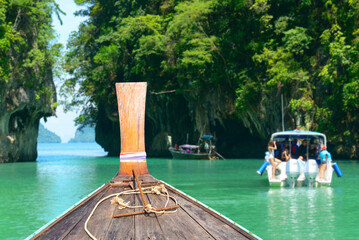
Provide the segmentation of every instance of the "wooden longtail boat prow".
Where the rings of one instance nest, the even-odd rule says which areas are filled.
[[[121,135],[121,145],[120,166],[119,175],[132,175],[132,168],[139,174],[142,175],[148,174],[146,159],[144,136],[145,110],[146,95],[147,83],[117,83],[116,86]]]
[[[146,83],[116,83],[118,101],[121,135],[121,151],[119,172],[112,180],[90,194],[59,217],[55,219],[27,238],[30,239],[142,239],[261,239],[255,235],[239,225],[191,197],[169,185],[152,177],[148,172],[146,161],[144,138],[144,119],[145,113]],[[136,206],[142,206],[139,208],[131,208],[127,205]],[[120,204],[125,207],[119,209]]]

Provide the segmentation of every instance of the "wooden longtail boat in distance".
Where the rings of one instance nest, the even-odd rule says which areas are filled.
[[[116,83],[121,134],[121,144],[120,167],[118,174],[109,182],[100,187],[62,215],[52,221],[26,239],[142,239],[259,239],[258,237],[244,228],[189,196],[169,185],[152,177],[148,172],[146,160],[144,137],[144,125],[146,90],[147,83]],[[141,208],[131,208],[135,205]]]
[[[176,150],[175,148],[171,147],[170,146],[169,150],[174,160],[175,159],[184,159],[203,160],[216,160],[219,158],[209,153],[199,153],[195,151],[199,148],[198,147],[197,145],[193,145],[185,144],[183,145],[179,145],[180,149]]]
[[[184,144],[179,146],[178,148],[170,146],[169,150],[174,160],[175,159],[182,159],[203,160],[218,160],[220,156],[220,158],[225,159],[213,149],[216,147],[212,144],[212,138],[214,138],[210,135],[203,135],[199,140],[199,144],[197,145]]]

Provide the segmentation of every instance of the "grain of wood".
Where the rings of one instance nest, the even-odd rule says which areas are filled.
[[[164,234],[168,239],[213,239],[211,235],[207,232],[195,221],[184,211],[180,207],[176,213],[170,214],[157,214],[157,217]],[[149,199],[151,203],[154,207],[164,206],[165,202],[166,202],[166,198],[154,195],[148,195]],[[172,201],[169,205],[170,206],[175,204]]]
[[[134,216],[128,216],[130,217],[120,218],[113,218],[107,234],[106,239],[113,240],[135,239],[135,235],[134,231],[135,229]],[[115,214],[133,212],[136,210],[128,208],[119,210],[117,207],[114,213]],[[135,200],[135,196],[133,195],[124,195],[122,196],[121,196],[124,200],[126,202],[130,201],[132,204]]]
[[[153,213],[149,214],[145,214],[137,215],[135,217],[135,235],[136,239],[165,239],[165,237],[160,225],[156,218],[156,215]],[[142,201],[139,195],[136,195],[135,198],[136,205],[142,205]],[[149,194],[145,194],[146,201],[149,203],[149,200],[148,195],[151,195]]]
[[[109,239],[113,240],[124,239],[196,239],[256,239],[239,228],[213,212],[167,186],[166,187],[170,194],[177,198],[178,202],[181,206],[177,213],[171,214],[159,214],[141,215],[117,218],[112,218],[113,214],[127,213],[142,210],[128,208],[120,210],[109,204],[110,199],[105,201],[95,212],[93,219],[89,223],[89,229],[99,239]],[[38,235],[38,239],[68,239],[85,240],[90,239],[84,230],[84,224],[88,216],[97,202],[104,197],[110,194],[124,190],[124,187],[112,186],[111,191],[108,185],[103,191],[95,196],[84,204],[77,207],[69,214],[63,217],[49,229]],[[166,199],[165,197],[152,194],[145,194],[146,200],[155,208],[159,208],[164,206]],[[142,201],[139,195],[122,195],[125,202],[129,201],[137,205],[142,205]],[[172,200],[168,206],[176,204]],[[147,185],[150,183],[144,182],[142,185]]]
[[[247,239],[249,238],[241,234],[241,231],[239,231],[234,228],[229,226],[228,222],[221,221],[220,219],[207,212],[207,210],[200,207],[186,199],[177,194],[178,193],[170,192],[175,198],[180,199],[180,204],[183,210],[200,225],[216,239]]]
[[[88,228],[91,233],[98,239],[104,239],[107,233],[108,228],[112,220],[112,216],[116,206],[110,204],[110,198],[100,204],[96,210],[94,215],[91,218],[88,224]],[[65,240],[74,240],[91,239],[85,231],[84,229],[84,225],[90,213],[89,211],[75,228],[66,236]],[[107,196],[115,193],[121,191],[122,188],[111,187],[98,201]],[[93,207],[89,208],[92,212]]]

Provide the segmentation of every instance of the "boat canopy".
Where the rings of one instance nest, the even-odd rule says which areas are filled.
[[[197,145],[183,144],[185,145],[181,145],[178,147],[190,149],[195,149],[200,147]]]
[[[200,138],[203,140],[208,140],[214,137],[210,135],[204,135]]]
[[[325,135],[321,133],[312,131],[296,130],[292,130],[294,131],[285,131],[273,133],[271,137],[271,140],[284,139],[288,138],[293,139],[316,139],[323,140],[320,142],[326,146],[327,141]]]

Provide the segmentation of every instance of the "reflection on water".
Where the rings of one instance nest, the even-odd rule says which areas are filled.
[[[352,239],[353,233],[359,234],[359,229],[354,226],[356,221],[352,221],[353,216],[356,220],[359,213],[358,208],[352,205],[359,205],[351,199],[359,196],[359,189],[354,186],[359,183],[359,178],[355,177],[358,169],[349,162],[339,163],[345,175],[343,178],[333,178],[332,187],[309,188],[305,187],[292,189],[288,188],[270,188],[267,178],[255,174],[262,161],[250,160],[205,161],[159,160],[150,159],[148,162],[151,174],[158,178],[162,179],[194,197],[202,201],[253,232],[264,239]],[[166,167],[172,170],[166,172]],[[347,207],[353,211],[346,211]]]
[[[301,239],[307,236],[313,239],[320,239],[325,231],[325,237],[329,239],[335,239],[333,230],[335,226],[335,214],[333,201],[334,197],[334,192],[332,187],[318,188],[304,188],[286,188],[268,189],[268,199],[266,207],[268,217],[266,223],[268,225],[270,236],[275,237],[278,233],[278,229],[291,229],[282,235],[286,236],[292,239]]]
[[[88,184],[91,184],[93,180],[91,176],[95,176],[96,165],[90,164],[84,167],[78,167],[78,165],[64,164],[59,165],[51,164],[36,164],[36,175],[37,181],[43,186],[38,191],[38,198],[42,200],[42,210],[44,213],[43,219],[48,218],[45,216],[50,215],[55,216],[61,213],[58,209],[65,204],[70,206],[74,203],[74,199],[79,199],[77,190],[82,193],[83,189],[87,189]]]

